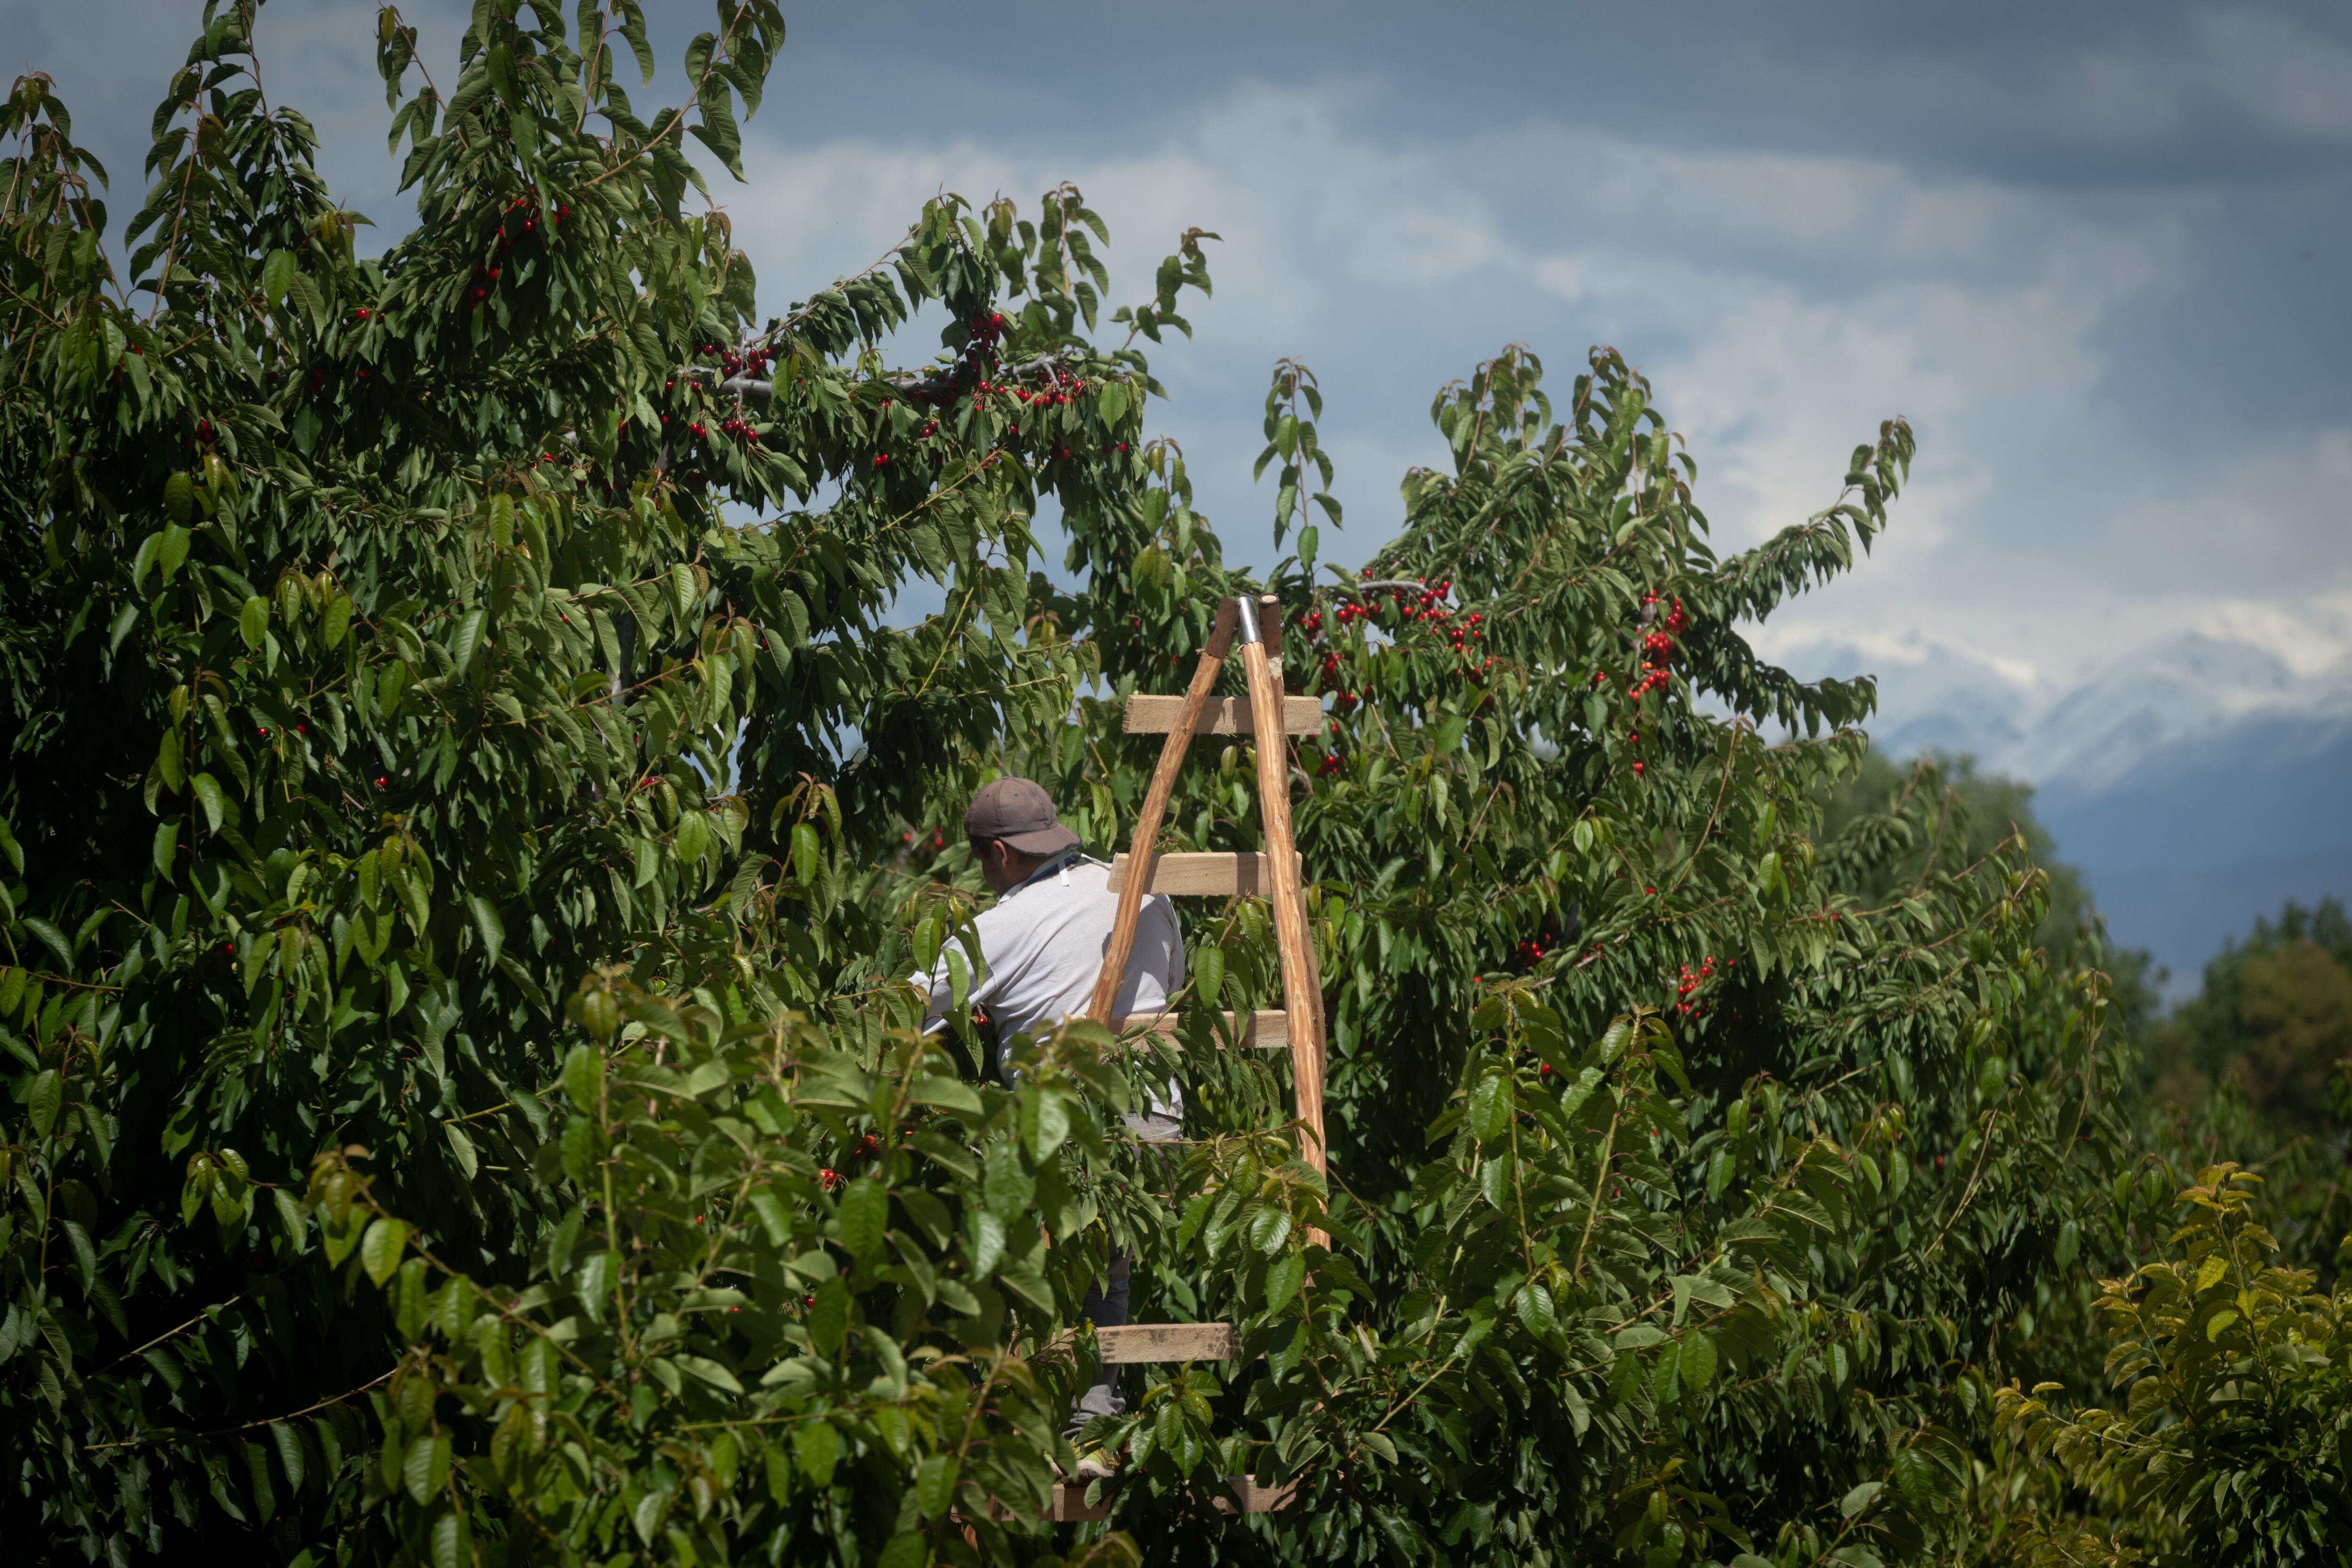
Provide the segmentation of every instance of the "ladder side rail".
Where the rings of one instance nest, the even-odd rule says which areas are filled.
[[[1230,599],[1221,603],[1178,718],[1168,732],[1137,822],[1129,859],[1130,872],[1120,890],[1111,935],[1087,1016],[1094,1022],[1108,1024],[1132,952],[1140,904],[1149,879],[1152,853],[1173,788],[1201,715],[1222,669],[1237,625],[1236,603]]]
[[[1325,1172],[1322,1064],[1311,976],[1300,872],[1295,855],[1290,809],[1287,748],[1279,722],[1281,699],[1258,624],[1258,603],[1244,604],[1238,635],[1256,723],[1256,759],[1261,810],[1270,867],[1270,905],[1275,921],[1294,1068],[1294,1090],[1297,1117],[1308,1132],[1301,1153],[1318,1174]]]
[[[1312,704],[1317,719],[1311,729],[1298,729],[1294,721],[1286,722],[1286,733],[1323,735],[1322,711],[1318,699],[1287,697],[1282,677],[1284,672],[1282,620],[1279,597],[1271,594],[1260,596],[1260,630],[1268,651],[1275,679],[1273,685],[1287,721],[1295,705]],[[1318,1062],[1318,1083],[1321,1084],[1328,1068],[1328,1038],[1319,963],[1306,914],[1303,875],[1298,899],[1300,929],[1309,934],[1305,948],[1315,1031],[1314,1038]]]

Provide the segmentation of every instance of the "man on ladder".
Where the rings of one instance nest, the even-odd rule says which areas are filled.
[[[1077,836],[1059,822],[1055,804],[1040,784],[1009,776],[988,784],[974,796],[963,822],[983,879],[999,898],[973,921],[981,947],[981,969],[969,997],[995,1024],[1001,1038],[1044,1032],[1066,1018],[1087,1016],[1111,939],[1120,899],[1109,887],[1110,868],[1083,854]],[[1185,978],[1184,954],[1173,905],[1164,895],[1144,899],[1115,1005],[1120,1016],[1162,1014]],[[1082,1311],[1098,1329],[1125,1326],[1129,1305],[1129,1259],[1114,1247],[1106,1280],[1089,1292]],[[1171,1089],[1169,1101],[1153,1100],[1143,1113],[1124,1118],[1143,1143],[1171,1142],[1181,1137],[1181,1097]],[[1068,1430],[1073,1438],[1092,1418],[1123,1414],[1114,1367],[1107,1367],[1073,1410]],[[943,963],[937,974],[913,977],[929,994],[930,1026],[939,1027],[951,999]],[[1077,1472],[1081,1479],[1101,1479],[1116,1470],[1116,1459],[1097,1448],[1083,1456]]]
[[[1222,671],[1237,641],[1248,694],[1245,707],[1222,704],[1218,730],[1254,736],[1264,852],[1180,855],[1211,873],[1207,879],[1171,877],[1166,890],[1229,897],[1263,890],[1274,919],[1282,984],[1281,1042],[1290,1051],[1301,1159],[1318,1174],[1326,1169],[1322,1091],[1324,1067],[1320,987],[1293,834],[1286,734],[1318,731],[1320,709],[1313,698],[1286,699],[1278,662],[1280,606],[1271,595],[1225,600],[1220,605],[1191,682],[1181,699],[1131,699],[1126,718],[1129,732],[1164,732],[1161,753],[1136,820],[1130,849],[1118,868],[1086,859],[1042,788],[1024,779],[1004,779],[983,788],[966,815],[966,828],[998,904],[977,919],[983,968],[972,999],[992,1010],[1004,1036],[1034,1031],[1072,1016],[1118,1026],[1162,1016],[1185,972],[1179,929],[1165,893],[1154,891],[1159,833],[1190,742],[1200,731]],[[1099,1331],[1126,1329],[1129,1262],[1114,1249],[1108,1281],[1089,1293],[1085,1310]],[[1181,1107],[1154,1102],[1147,1115],[1126,1119],[1144,1142],[1166,1142],[1179,1136]],[[1074,1434],[1094,1417],[1123,1412],[1113,1381],[1108,1376],[1082,1396],[1071,1420]],[[1108,1478],[1118,1460],[1096,1449],[1079,1461],[1080,1481]],[[944,975],[919,976],[936,1017],[950,1005]],[[1191,1360],[1199,1348],[1121,1360]],[[1328,1237],[1310,1226],[1307,1243],[1328,1247]],[[1303,731],[1291,726],[1293,702],[1302,707]],[[1232,1325],[1223,1325],[1223,1356],[1232,1355]],[[1234,1015],[1225,1026],[1235,1030],[1247,1016]]]

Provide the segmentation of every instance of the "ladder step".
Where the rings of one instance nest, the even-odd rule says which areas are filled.
[[[1086,1485],[1078,1483],[1056,1483],[1053,1489],[1053,1498],[1048,1518],[1055,1522],[1087,1522],[1107,1520],[1109,1514],[1108,1499],[1099,1503],[1089,1504],[1085,1500]]]
[[[1180,896],[1265,896],[1271,892],[1270,867],[1262,852],[1181,852],[1153,857],[1146,892]],[[1118,892],[1123,887],[1129,857],[1124,853],[1117,855],[1108,883],[1108,891]]]
[[[1181,695],[1135,695],[1127,700],[1123,722],[1125,732],[1166,734],[1176,727],[1185,699]],[[1204,705],[1193,733],[1204,735],[1254,734],[1254,714],[1246,698],[1212,697]],[[1327,721],[1319,698],[1291,695],[1284,699],[1283,725],[1285,734],[1301,736],[1319,733]]]
[[[1219,1512],[1251,1514],[1275,1511],[1290,1505],[1297,1488],[1296,1479],[1277,1486],[1263,1484],[1247,1476],[1226,1477],[1228,1486],[1234,1494],[1232,1500],[1218,1498],[1212,1500]]]
[[[1230,1360],[1238,1355],[1238,1332],[1231,1323],[1157,1323],[1096,1329],[1097,1351],[1104,1365]]]
[[[1240,1048],[1287,1049],[1289,1045],[1288,1018],[1284,1011],[1260,1010],[1246,1014],[1224,1014],[1217,1028],[1220,1041],[1237,1035]],[[1140,1026],[1160,1036],[1174,1037],[1180,1033],[1181,1020],[1176,1013],[1162,1013],[1152,1016],[1134,1016],[1112,1019],[1111,1026],[1122,1033]]]
[[[1245,1476],[1225,1478],[1232,1495],[1211,1500],[1218,1511],[1229,1514],[1271,1512],[1288,1506],[1297,1490],[1297,1481],[1276,1486],[1263,1485]],[[1056,1522],[1082,1522],[1107,1520],[1110,1511],[1108,1500],[1091,1505],[1085,1500],[1086,1485],[1081,1483],[1058,1483],[1055,1486],[1050,1519]]]

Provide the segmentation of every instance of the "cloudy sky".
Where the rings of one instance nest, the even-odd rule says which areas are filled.
[[[1362,557],[1394,527],[1400,471],[1442,454],[1425,417],[1433,391],[1511,342],[1529,345],[1564,383],[1592,342],[1613,343],[1644,371],[1701,463],[1701,497],[1723,545],[1747,544],[1830,502],[1848,449],[1899,412],[1919,434],[1916,478],[1874,560],[1759,634],[1801,674],[1880,674],[1887,700],[1876,731],[1894,747],[1958,746],[2041,784],[2065,852],[2088,865],[2120,932],[2184,968],[2282,895],[2352,892],[2352,381],[2342,371],[2352,312],[2352,10],[2324,5],[1683,4],[1641,6],[1196,0],[1184,6],[1003,0],[994,5],[786,5],[793,35],[746,146],[750,184],[714,180],[775,310],[881,251],[935,190],[1022,199],[1071,178],[1111,224],[1116,298],[1129,297],[1180,228],[1213,228],[1216,298],[1192,312],[1199,336],[1157,357],[1203,503],[1238,555],[1265,560],[1270,497],[1248,481],[1267,368],[1292,354],[1319,373],[1349,530],[1326,555]],[[195,25],[191,4],[0,0],[0,65],[53,73],[130,205],[153,100]],[[261,36],[272,95],[312,114],[334,188],[392,233],[409,221],[381,149],[388,112],[373,74],[372,5],[273,0]],[[436,76],[449,80],[462,6],[417,0]],[[710,11],[655,4],[667,60]]]

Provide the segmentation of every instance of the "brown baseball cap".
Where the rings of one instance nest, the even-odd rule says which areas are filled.
[[[1077,834],[1059,824],[1054,801],[1039,784],[1022,777],[1004,777],[984,785],[974,796],[963,822],[969,837],[1000,839],[1026,855],[1053,854],[1080,843]]]

